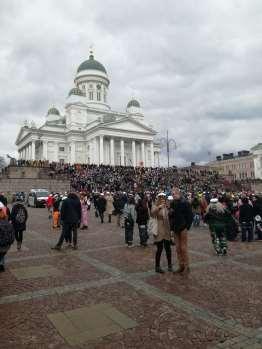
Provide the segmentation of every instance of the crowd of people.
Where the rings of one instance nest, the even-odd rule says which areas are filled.
[[[256,239],[262,239],[262,197],[249,192],[232,192],[224,190],[220,177],[215,171],[169,168],[140,168],[97,165],[63,165],[54,163],[48,165],[57,174],[68,174],[71,181],[72,191],[68,194],[53,193],[49,195],[46,205],[54,229],[61,228],[61,234],[53,249],[60,251],[65,240],[67,248],[78,249],[77,229],[89,229],[89,218],[91,205],[96,218],[103,224],[111,224],[115,222],[118,227],[124,229],[125,243],[128,248],[134,247],[134,229],[137,224],[139,234],[140,244],[143,248],[147,248],[150,236],[156,246],[155,259],[155,272],[164,273],[160,263],[163,249],[165,249],[168,265],[168,271],[173,271],[173,259],[171,245],[175,245],[178,267],[174,272],[184,274],[189,272],[188,243],[188,232],[193,224],[196,229],[201,225],[207,225],[210,231],[211,239],[215,252],[220,256],[225,256],[228,252],[227,241],[233,241],[241,237],[242,242],[250,242]],[[13,240],[17,239],[17,249],[21,248],[23,237],[23,232],[26,228],[27,212],[23,204],[15,202],[10,213],[5,197],[1,194],[0,201],[0,270],[4,270],[4,257]]]

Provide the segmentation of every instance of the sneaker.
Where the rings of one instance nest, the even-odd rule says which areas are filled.
[[[53,250],[61,251],[61,247],[56,245],[56,246],[51,247],[52,251]]]
[[[73,247],[71,243],[68,243],[66,246],[67,250],[68,249]]]
[[[185,267],[180,267],[173,272],[175,274],[183,273],[185,269]]]
[[[155,270],[156,273],[160,273],[161,274],[165,273],[164,270],[159,267],[156,267]]]
[[[129,243],[127,247],[129,248],[133,248],[134,246],[134,245]]]

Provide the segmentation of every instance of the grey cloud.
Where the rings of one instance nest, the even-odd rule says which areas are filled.
[[[163,135],[168,127],[171,136],[177,140],[178,147],[174,154],[175,164],[184,164],[193,161],[205,161],[209,160],[208,151],[213,155],[250,147],[260,140],[262,102],[262,70],[261,59],[262,5],[259,0],[208,0],[204,2],[186,1],[132,1],[109,0],[105,3],[94,0],[82,0],[57,2],[49,1],[2,0],[0,4],[0,40],[0,81],[1,91],[0,100],[1,120],[9,120],[1,124],[0,150],[15,153],[14,142],[21,122],[25,119],[35,119],[38,124],[42,123],[49,106],[54,103],[62,112],[66,96],[73,83],[74,75],[79,64],[87,58],[90,43],[95,44],[95,57],[104,64],[110,76],[110,102],[113,109],[124,110],[129,99],[133,96],[140,101],[147,121],[153,124]]]

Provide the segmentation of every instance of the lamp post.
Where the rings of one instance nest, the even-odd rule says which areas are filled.
[[[160,143],[160,145],[161,149],[165,149],[167,153],[168,167],[170,166],[170,151],[173,150],[177,149],[177,145],[175,139],[171,138],[169,138],[169,134],[167,129],[166,137],[162,137],[162,138],[156,140]]]

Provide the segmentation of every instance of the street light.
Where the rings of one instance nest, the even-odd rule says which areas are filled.
[[[157,139],[157,142],[161,143],[160,144],[161,149],[165,149],[167,153],[168,164],[168,168],[170,164],[170,152],[171,150],[175,150],[177,149],[177,145],[175,139],[171,138],[169,138],[169,134],[167,129],[166,137],[163,137],[159,139]]]

